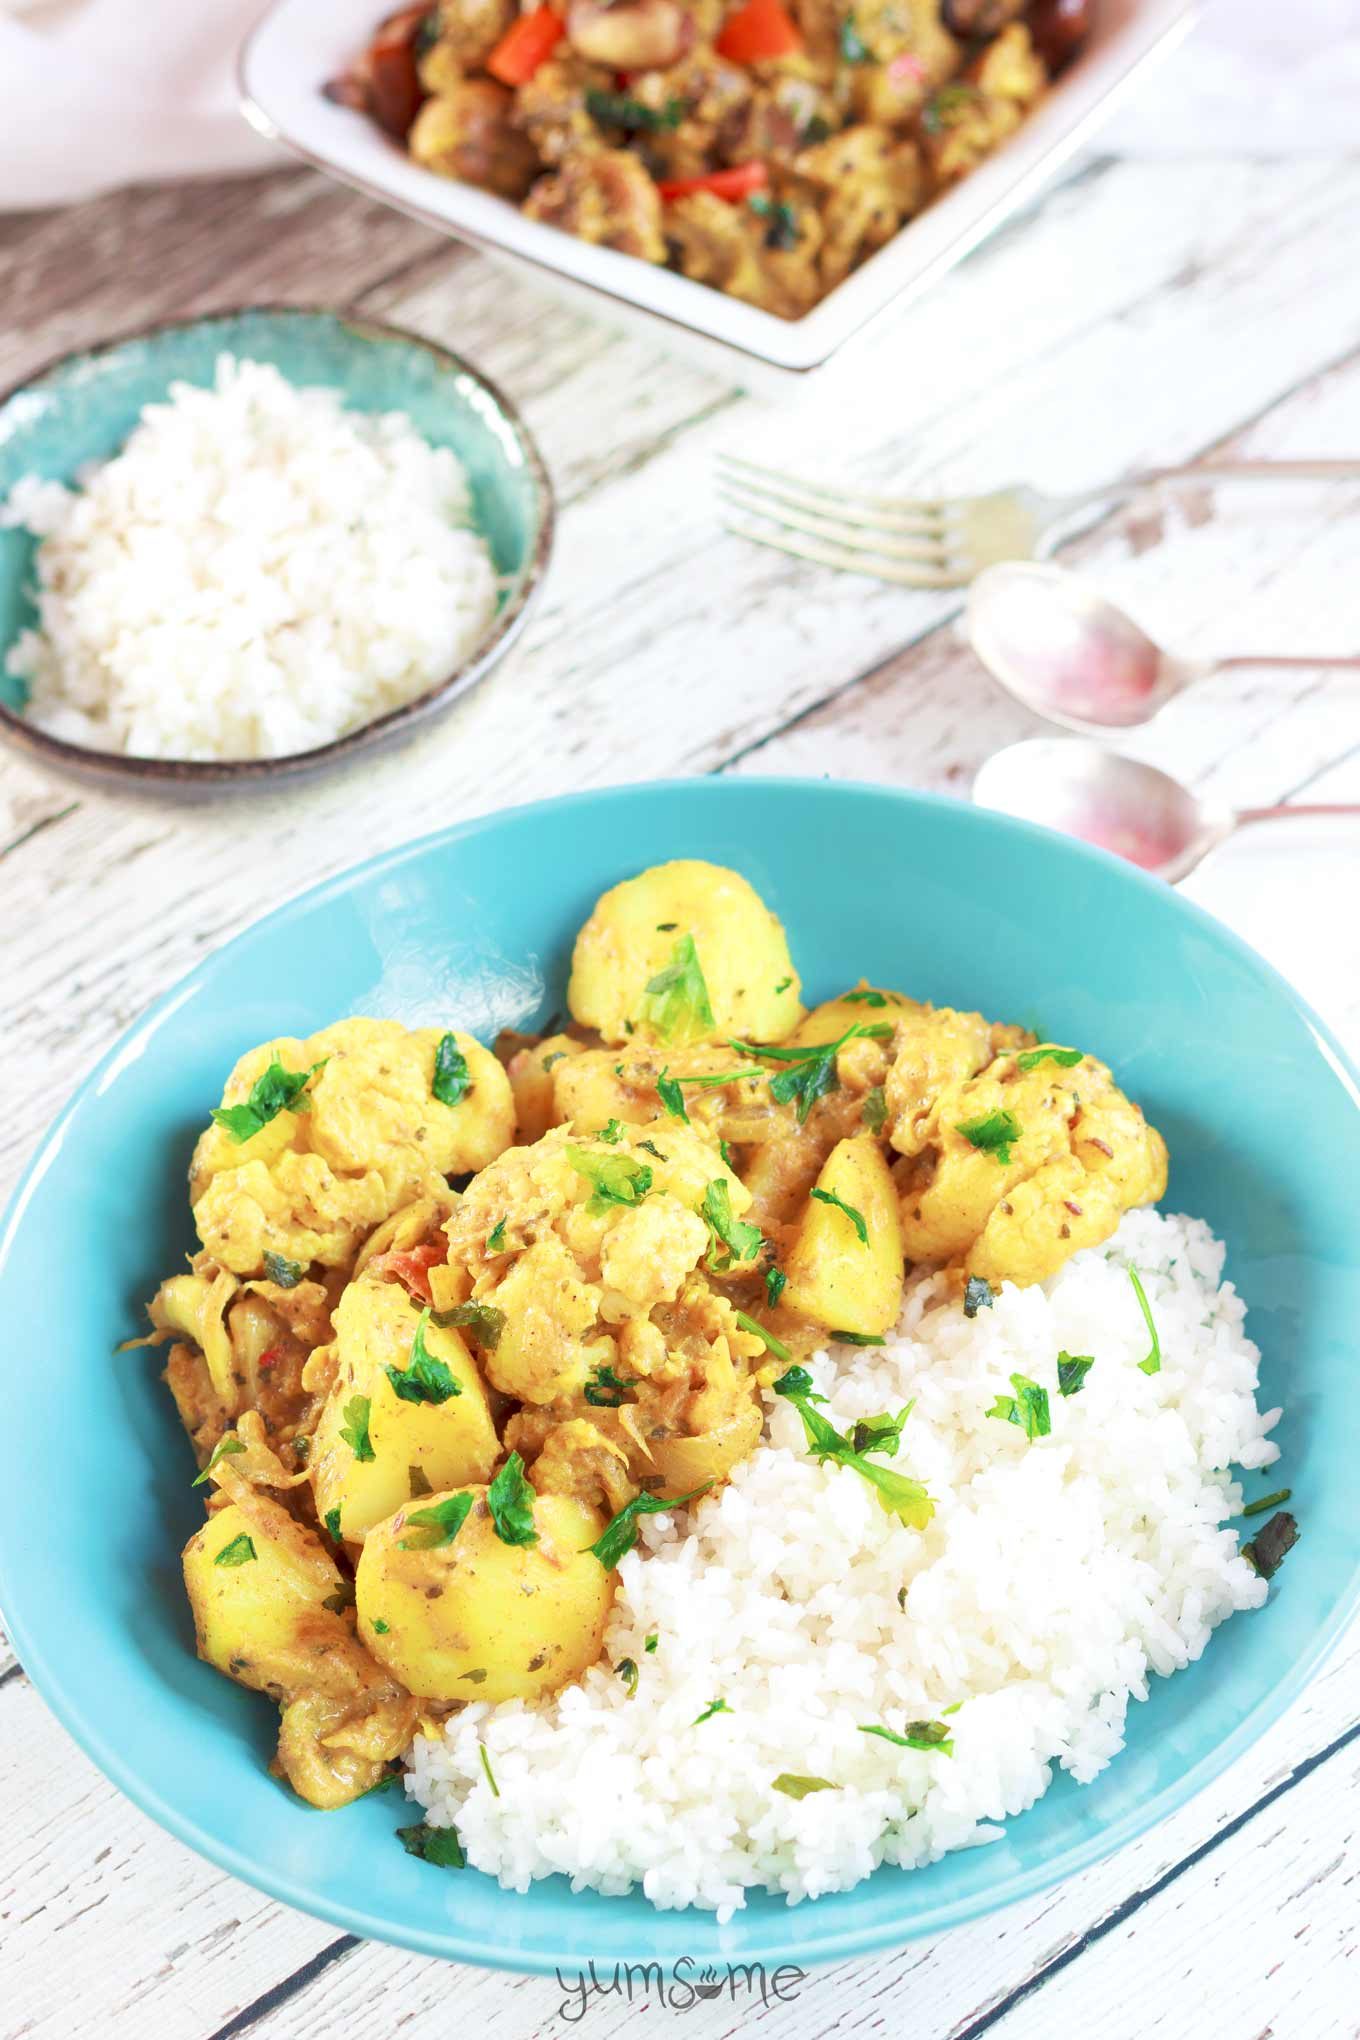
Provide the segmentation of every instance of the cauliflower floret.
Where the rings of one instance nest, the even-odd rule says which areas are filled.
[[[1077,1250],[1110,1236],[1125,1210],[1161,1197],[1166,1183],[1166,1145],[1119,1089],[1105,1066],[1089,1056],[1070,1069],[1048,1057],[1025,1071],[1014,1054],[1004,1054],[978,1075],[941,1091],[920,1129],[919,1150],[899,1177],[904,1248],[908,1259],[960,1263],[967,1272],[991,1281],[1039,1282],[1048,1278]]]
[[[244,1106],[259,1078],[275,1063],[292,1076],[319,1066],[299,1096],[244,1139],[216,1121],[200,1136],[190,1170],[190,1193],[201,1241],[219,1264],[242,1276],[262,1273],[266,1251],[306,1264],[345,1265],[365,1233],[441,1178],[479,1168],[499,1154],[514,1136],[514,1106],[508,1078],[496,1059],[466,1034],[452,1034],[471,1081],[453,1106],[433,1096],[436,1058],[445,1029],[406,1030],[398,1022],[357,1018],[337,1023],[304,1041],[282,1037],[242,1056],[226,1085],[223,1106]]]
[[[645,1310],[662,1301],[675,1301],[685,1279],[707,1249],[709,1234],[703,1219],[670,1196],[660,1195],[619,1216],[604,1239],[601,1254],[601,1272],[606,1289],[616,1292],[634,1309]]]

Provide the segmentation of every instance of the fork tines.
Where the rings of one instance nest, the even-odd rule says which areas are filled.
[[[962,586],[971,576],[964,525],[955,506],[944,500],[911,499],[829,487],[756,464],[740,456],[719,453],[719,492],[727,508],[726,527],[736,534],[796,556],[903,585],[931,587]]]

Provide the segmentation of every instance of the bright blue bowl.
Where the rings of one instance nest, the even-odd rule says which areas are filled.
[[[583,795],[470,823],[376,860],[290,904],[229,945],[156,1003],[92,1074],[48,1136],[15,1201],[0,1246],[0,1336],[7,1396],[0,1438],[0,1600],[28,1673],[87,1752],[134,1800],[195,1849],[275,1896],[363,1935],[473,1962],[541,1972],[583,1960],[826,1961],[942,1929],[1021,1898],[1099,1859],[1187,1801],[1271,1724],[1307,1681],[1360,1598],[1352,1460],[1360,1409],[1352,1330],[1360,1266],[1360,1113],[1356,1081],[1324,1029],[1262,960],[1178,895],[1100,852],[956,803],[830,783],[704,779]],[[1233,1619],[1196,1664],[1131,1711],[1128,1750],[1083,1791],[1063,1777],[999,1842],[910,1873],[884,1869],[856,1890],[792,1909],[762,1895],[722,1930],[708,1914],[657,1914],[639,1897],[573,1896],[560,1878],[513,1896],[476,1872],[442,1873],[403,1854],[392,1833],[407,1814],[390,1793],[327,1816],[306,1810],[267,1776],[275,1710],[195,1661],[176,1554],[201,1515],[189,1453],[151,1353],[112,1353],[139,1324],[141,1303],[192,1242],[183,1177],[193,1139],[237,1054],[272,1033],[303,1035],[344,1013],[397,1013],[420,1023],[531,1027],[561,1003],[572,936],[600,891],[626,873],[671,856],[702,856],[741,868],[783,918],[809,992],[831,994],[858,975],[994,1014],[1041,1017],[1046,1032],[1108,1058],[1170,1141],[1173,1207],[1204,1215],[1229,1242],[1229,1266],[1265,1355],[1264,1402],[1283,1402],[1281,1481],[1292,1485],[1304,1534],[1261,1611]]]
[[[367,413],[402,411],[426,443],[455,452],[467,472],[474,524],[487,543],[502,584],[498,606],[485,635],[459,667],[422,695],[310,751],[259,760],[161,760],[99,751],[52,736],[26,720],[24,685],[4,672],[6,655],[20,632],[34,622],[35,540],[23,529],[0,530],[0,736],[45,763],[81,778],[187,797],[215,787],[249,790],[337,764],[362,751],[395,743],[447,708],[485,676],[518,636],[547,567],[554,522],[553,490],[537,447],[510,400],[465,361],[425,338],[355,312],[299,307],[258,306],[159,325],[65,356],[0,397],[0,500],[26,475],[73,485],[85,467],[107,461],[121,450],[147,405],[166,401],[175,382],[210,388],[221,355],[270,364],[293,386],[336,388],[349,410]]]

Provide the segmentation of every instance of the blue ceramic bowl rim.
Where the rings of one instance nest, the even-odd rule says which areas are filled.
[[[905,1918],[855,1924],[819,1936],[816,1907],[800,1915],[799,1962],[819,1967],[965,1924],[1043,1892],[1107,1858],[1199,1795],[1255,1742],[1301,1692],[1360,1611],[1360,1549],[1344,1591],[1306,1649],[1231,1732],[1176,1780],[1088,1839],[1075,1841],[1048,1860],[1007,1876],[967,1899],[926,1902]],[[547,1975],[578,1958],[572,1948],[511,1952],[465,1939],[455,1922],[448,1931],[428,1932],[349,1903],[316,1896],[289,1877],[250,1858],[161,1796],[152,1782],[122,1761],[109,1737],[48,1670],[42,1650],[20,1622],[11,1621],[0,1551],[0,1610],[24,1670],[58,1720],[109,1780],[177,1840],[266,1895],[363,1938],[401,1946],[418,1953],[516,1973]],[[0,1219],[0,1274],[15,1243],[30,1192],[54,1158],[69,1125],[138,1032],[189,993],[233,944],[260,928],[305,916],[359,879],[377,878],[444,847],[530,812],[592,810],[634,797],[654,782],[636,782],[498,809],[412,840],[346,869],[292,897],[233,936],[148,1006],[100,1059],[49,1128]],[[1019,841],[1055,843],[1055,832],[947,796],[862,782],[768,775],[758,784],[814,796],[821,792],[848,793],[888,808],[908,806],[948,812],[957,826]],[[1221,943],[1304,1021],[1335,1074],[1343,1076],[1360,1111],[1360,1072],[1322,1019],[1280,973],[1236,933],[1195,903],[1175,894],[1176,912]],[[1117,868],[1130,888],[1167,897],[1170,887],[1110,853],[1061,838],[1076,863]],[[713,775],[659,782],[704,799],[738,799],[746,781]],[[741,1959],[757,1962],[765,1951],[751,1949]],[[519,1903],[520,1894],[506,1891],[505,1904]]]
[[[0,393],[0,412],[77,361],[95,361],[134,343],[247,318],[333,322],[364,341],[396,341],[431,355],[440,366],[473,382],[488,398],[513,439],[532,492],[535,514],[534,540],[515,589],[470,657],[431,689],[342,735],[301,752],[265,759],[209,760],[158,759],[103,751],[50,735],[0,701],[0,736],[40,760],[86,777],[129,786],[166,790],[216,786],[246,791],[341,763],[357,752],[383,743],[444,709],[483,679],[519,636],[543,581],[551,553],[556,523],[555,491],[544,459],[518,408],[499,386],[462,356],[423,335],[354,307],[265,302],[222,307],[190,317],[165,319],[127,329],[104,340],[50,357]]]

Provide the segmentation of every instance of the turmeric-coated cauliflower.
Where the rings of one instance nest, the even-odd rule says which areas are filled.
[[[190,1193],[200,1240],[218,1265],[242,1276],[263,1273],[267,1253],[301,1265],[344,1266],[366,1233],[442,1178],[478,1169],[501,1152],[514,1136],[514,1106],[508,1078],[496,1059],[469,1036],[436,1028],[409,1030],[394,1021],[356,1018],[335,1023],[304,1041],[280,1037],[250,1051],[238,1061],[224,1092],[222,1113],[200,1136],[190,1169]],[[456,1100],[447,1104],[433,1093],[442,1042],[441,1088]]]

